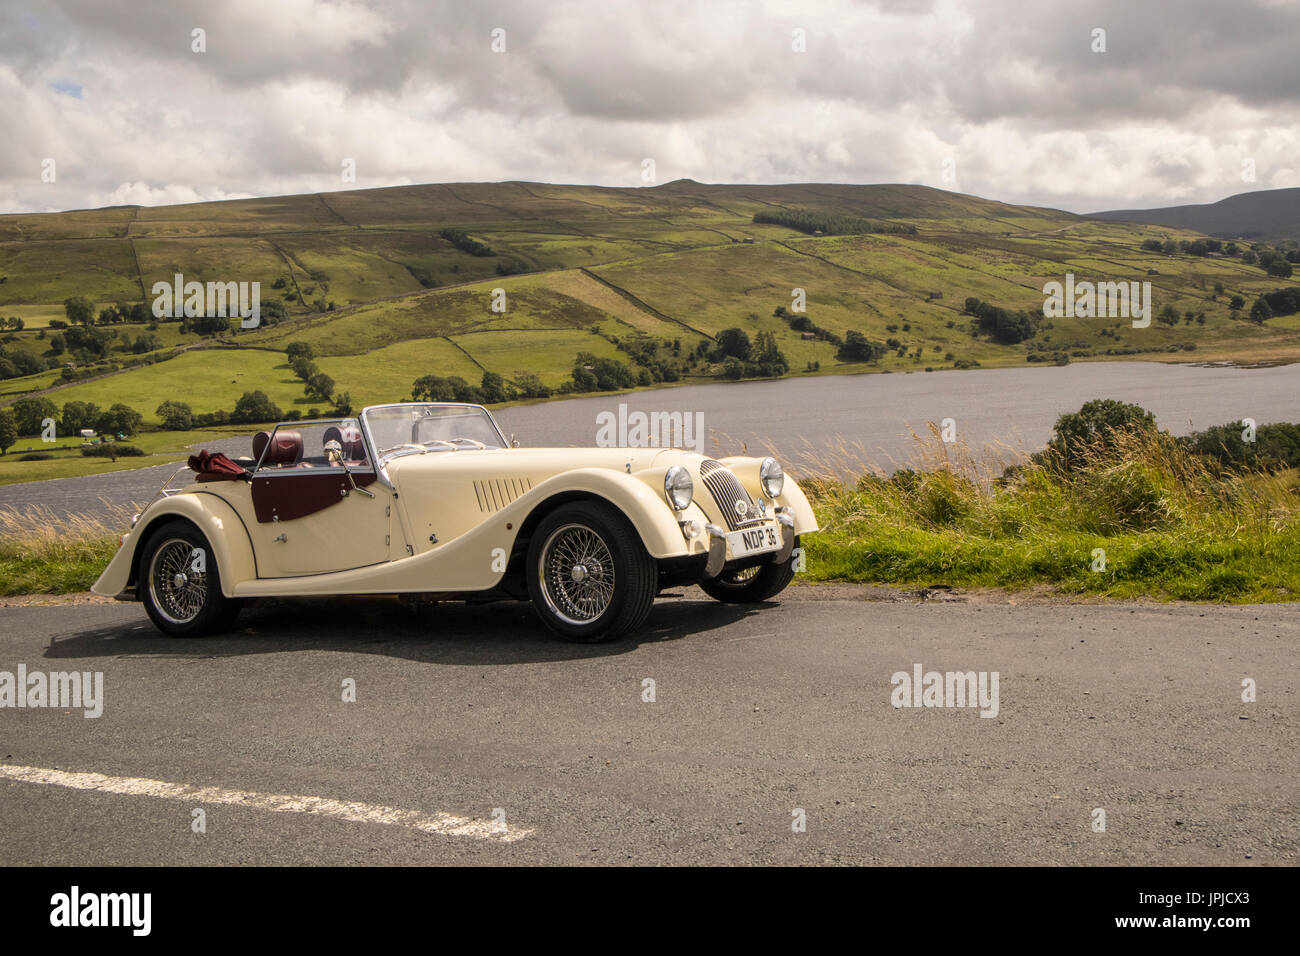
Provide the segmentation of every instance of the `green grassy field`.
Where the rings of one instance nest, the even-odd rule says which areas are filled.
[[[822,373],[1024,364],[1035,350],[1071,352],[1076,360],[1119,358],[1106,350],[1153,349],[1131,357],[1148,360],[1300,361],[1300,317],[1286,316],[1258,325],[1232,316],[1227,303],[1287,284],[1237,260],[1143,252],[1147,237],[1194,238],[1180,230],[1089,220],[1059,211],[1009,205],[912,185],[711,186],[682,181],[651,188],[604,188],[526,183],[442,184],[172,206],[0,216],[0,316],[20,315],[28,328],[0,336],[5,352],[63,363],[50,349],[49,319],[60,318],[64,298],[85,294],[98,308],[117,302],[152,304],[152,283],[181,274],[192,281],[260,281],[263,300],[282,302],[290,318],[274,326],[226,335],[228,349],[164,321],[155,332],[165,352],[198,342],[203,351],[89,382],[62,385],[53,371],[0,381],[0,404],[52,385],[51,401],[127,402],[152,421],[162,399],[181,395],[197,412],[231,408],[242,393],[258,387],[284,408],[307,408],[301,384],[284,365],[283,351],[291,340],[311,343],[319,366],[359,403],[403,397],[414,379],[430,373],[476,379],[485,367],[509,377],[530,370],[553,386],[566,379],[577,350],[616,356],[611,340],[641,333],[691,348],[727,327],[773,332],[795,375],[817,362]],[[1132,329],[1125,320],[1056,319],[1027,344],[1003,345],[973,334],[962,304],[969,295],[1012,309],[1040,309],[1043,284],[1071,272],[1081,279],[1152,282],[1154,307],[1204,314],[1205,322]],[[832,333],[859,330],[875,341],[896,340],[906,355],[890,353],[873,365],[842,363],[826,342],[805,340],[772,313],[790,305],[795,289],[804,290],[809,318]],[[781,208],[840,214],[915,226],[916,233],[817,237],[753,220],[755,213]],[[449,226],[463,230],[490,252],[474,256],[438,235]],[[142,325],[120,325],[113,347],[146,331]],[[505,292],[506,312],[492,312],[494,290]],[[714,370],[701,365],[694,380],[709,379]]]

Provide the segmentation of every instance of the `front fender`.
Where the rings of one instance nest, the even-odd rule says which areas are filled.
[[[144,512],[124,539],[117,553],[91,588],[93,593],[114,597],[123,596],[135,581],[136,564],[140,549],[154,529],[169,520],[184,519],[195,525],[205,536],[216,560],[223,594],[233,598],[238,583],[257,578],[256,564],[251,541],[242,521],[231,505],[213,491],[183,492],[157,500]]]

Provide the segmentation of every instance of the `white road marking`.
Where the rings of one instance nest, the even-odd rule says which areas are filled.
[[[198,804],[226,804],[273,812],[303,813],[336,818],[352,822],[398,825],[425,832],[510,843],[530,836],[533,830],[505,826],[494,820],[475,819],[441,812],[431,814],[393,807],[307,795],[273,794],[213,787],[203,787],[144,778],[111,776],[92,772],[74,772],[32,767],[0,764],[0,777],[28,783],[60,786],[73,789],[186,801]]]

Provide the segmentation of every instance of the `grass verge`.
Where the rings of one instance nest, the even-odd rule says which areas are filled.
[[[806,541],[808,578],[904,585],[998,586],[1012,589],[1048,585],[1066,593],[1241,603],[1300,600],[1300,489],[1294,471],[1275,473],[1226,471],[1149,431],[1118,436],[1113,447],[1093,446],[1080,465],[1069,471],[1025,457],[1003,476],[971,458],[962,446],[945,445],[936,435],[919,441],[921,466],[886,477],[875,468],[853,483],[817,476],[804,480],[823,530]]]

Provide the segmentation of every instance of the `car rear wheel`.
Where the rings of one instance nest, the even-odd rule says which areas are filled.
[[[768,563],[736,571],[725,571],[716,578],[701,581],[700,586],[710,597],[726,603],[761,603],[774,597],[789,585],[795,573],[795,563],[799,550],[799,540],[796,536],[791,557],[780,563]]]
[[[140,592],[146,611],[156,627],[172,637],[188,637],[216,633],[229,629],[240,610],[240,602],[225,597],[222,593],[215,555],[203,534],[189,522],[175,520],[157,529],[145,544],[140,565]]]
[[[647,552],[635,529],[615,508],[596,502],[577,502],[559,507],[544,518],[531,536],[527,562],[527,584],[532,603],[546,625],[567,640],[587,643],[611,640],[642,625],[654,602],[658,575],[656,562]]]

